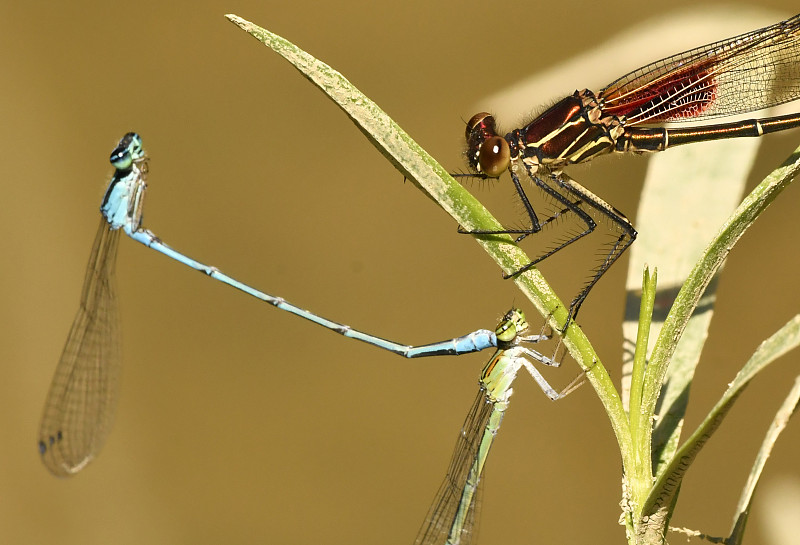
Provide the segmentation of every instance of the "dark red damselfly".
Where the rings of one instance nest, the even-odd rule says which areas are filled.
[[[528,228],[506,228],[496,231],[467,231],[460,227],[458,232],[481,235],[513,234],[518,242],[549,224],[571,215],[581,223],[579,232],[570,234],[527,264],[505,277],[514,277],[594,231],[597,223],[590,213],[597,213],[609,221],[615,233],[610,249],[576,297],[571,302],[563,331],[575,317],[591,289],[636,238],[636,230],[623,214],[562,172],[566,166],[587,161],[604,154],[657,152],[683,144],[737,137],[753,137],[800,126],[800,114],[795,114],[736,122],[685,128],[647,128],[640,125],[708,119],[756,111],[800,98],[800,14],[788,20],[725,40],[716,42],[653,62],[618,79],[597,93],[585,89],[561,100],[528,124],[501,137],[496,130],[494,117],[484,112],[474,115],[467,124],[466,135],[468,161],[472,172],[461,177],[496,178],[507,170],[530,221]],[[519,171],[525,172],[539,189],[556,204],[556,212],[539,219],[519,179]]]

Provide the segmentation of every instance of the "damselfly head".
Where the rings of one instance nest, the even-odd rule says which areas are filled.
[[[527,330],[529,326],[527,322],[523,311],[517,308],[511,308],[504,316],[498,325],[495,331],[497,339],[502,342],[511,342],[520,334]]]
[[[505,139],[497,135],[494,117],[490,113],[482,112],[473,116],[469,121],[466,128],[467,154],[468,161],[472,169],[488,177],[497,178],[508,168],[510,160],[510,151],[509,146]]]
[[[129,170],[134,162],[141,160],[145,156],[141,138],[137,133],[129,132],[121,139],[117,146],[112,152],[110,158],[111,164],[118,170]]]

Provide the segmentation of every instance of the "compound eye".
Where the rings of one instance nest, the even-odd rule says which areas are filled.
[[[133,161],[129,148],[118,146],[113,152],[110,158],[111,163],[117,170],[127,170],[131,168]]]
[[[474,115],[467,123],[465,136],[468,142],[474,130],[479,129],[483,132],[487,129],[494,133],[495,122],[492,115],[486,112],[481,112]]]
[[[490,177],[497,178],[508,168],[510,160],[510,150],[507,142],[504,138],[497,136],[493,136],[482,143],[479,151],[478,160],[480,171]]]
[[[517,329],[516,325],[513,320],[503,320],[498,326],[495,332],[497,339],[503,342],[510,342],[516,338],[517,334]]]
[[[144,155],[142,147],[141,137],[137,134],[132,132],[126,134],[120,141],[117,146],[113,151],[110,157],[110,162],[116,169],[124,171],[130,169],[134,162],[142,159]]]

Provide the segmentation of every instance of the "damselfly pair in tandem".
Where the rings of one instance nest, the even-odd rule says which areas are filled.
[[[45,466],[56,476],[71,476],[84,469],[99,453],[111,429],[117,401],[121,361],[114,277],[116,255],[120,232],[154,250],[271,305],[341,334],[408,358],[472,353],[489,348],[497,349],[481,373],[480,390],[464,424],[445,480],[419,534],[418,541],[470,539],[477,511],[475,500],[485,462],[513,392],[511,387],[519,371],[524,367],[549,398],[555,400],[566,395],[583,382],[582,374],[560,393],[555,392],[530,360],[555,367],[559,364],[528,346],[548,337],[541,335],[526,335],[529,327],[522,310],[512,308],[502,319],[495,330],[478,330],[458,338],[421,346],[407,346],[366,333],[332,321],[240,282],[214,268],[198,262],[166,245],[152,232],[141,226],[146,188],[147,160],[139,135],[129,132],[110,155],[115,171],[101,206],[102,217],[90,258],[80,305],[50,388],[40,428],[38,447]]]

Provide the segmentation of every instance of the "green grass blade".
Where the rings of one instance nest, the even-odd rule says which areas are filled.
[[[726,543],[730,545],[740,545],[742,540],[756,487],[763,472],[764,467],[778,438],[787,425],[789,420],[796,410],[800,401],[800,376],[797,376],[792,388],[776,414],[759,450],[738,504],[731,533]]]
[[[788,159],[749,194],[722,228],[716,239],[710,244],[705,253],[681,288],[656,342],[647,368],[641,408],[642,414],[654,414],[663,382],[673,355],[689,320],[703,293],[721,266],[725,258],[738,240],[759,215],[789,184],[800,171],[800,149],[797,149]],[[656,487],[647,492],[646,501],[641,495],[646,491],[637,489],[632,490],[633,505],[640,507],[638,530],[642,542],[655,542],[661,537],[671,514],[671,507],[676,499],[680,483],[689,461],[695,455],[696,451],[687,459],[682,446],[669,461],[656,472]],[[644,433],[650,433],[650,428],[644,427],[639,430]],[[699,442],[695,444],[698,451],[703,442]],[[641,444],[648,443],[650,438],[646,437]]]
[[[657,270],[650,274],[649,269],[645,266],[642,285],[642,294],[639,312],[639,326],[637,332],[631,381],[629,418],[633,443],[637,453],[637,478],[648,485],[652,480],[649,448],[645,448],[637,444],[637,438],[644,436],[639,430],[642,427],[651,427],[651,416],[640,412],[644,380],[647,364],[646,359],[647,347],[651,330],[651,320],[657,289]]]
[[[640,270],[649,263],[661,269],[648,353],[652,348],[681,285],[703,253],[707,244],[717,235],[719,227],[734,211],[741,201],[748,175],[753,166],[760,143],[758,139],[728,139],[697,146],[685,146],[651,158],[637,214],[637,225],[642,231],[631,251],[628,276],[627,321],[622,325],[626,344],[636,333],[636,309],[639,297],[635,296]],[[653,473],[672,456],[677,448],[695,369],[707,336],[713,314],[717,281],[713,280],[705,291],[703,297],[688,323],[665,376],[661,389],[651,444],[642,444],[643,448],[653,452]],[[631,355],[628,351],[623,365],[623,403],[626,397]],[[669,226],[665,226],[665,218],[671,218]]]
[[[735,401],[749,382],[761,371],[782,355],[800,345],[800,315],[797,315],[757,348],[753,355],[740,371],[721,398],[699,426],[678,450],[665,469],[657,477],[650,494],[644,503],[642,512],[649,518],[642,528],[656,535],[663,535],[663,529],[669,519],[670,509],[686,471],[707,441],[722,422]]]
[[[286,59],[342,109],[376,148],[407,178],[434,200],[461,225],[468,229],[491,230],[501,228],[496,219],[442,167],[381,109],[338,72],[285,39],[235,15],[228,14],[227,19]],[[571,354],[586,372],[588,378],[597,392],[609,415],[614,430],[623,450],[623,456],[630,451],[627,419],[612,381],[588,340],[577,325],[573,323],[563,341]],[[548,317],[552,326],[557,327],[566,320],[566,309],[537,270],[533,268],[514,279],[517,285],[542,315]],[[474,237],[488,254],[507,272],[514,271],[531,261],[508,236]]]

